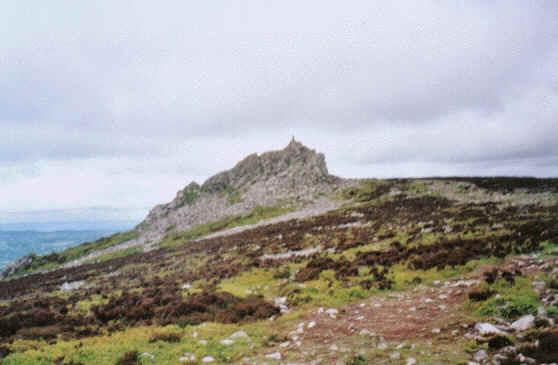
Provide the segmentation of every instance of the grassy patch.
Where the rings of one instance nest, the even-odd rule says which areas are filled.
[[[250,295],[263,295],[267,300],[277,295],[279,280],[273,278],[274,273],[270,270],[258,269],[254,269],[250,271],[226,280],[221,281],[219,285],[220,290],[228,292],[239,297],[246,297]]]
[[[188,231],[182,232],[172,233],[166,236],[162,241],[160,245],[162,247],[171,247],[184,244],[212,233],[223,230],[245,225],[253,224],[259,221],[281,215],[295,210],[295,208],[290,206],[278,206],[257,206],[250,212],[246,214],[227,217],[217,221],[205,224],[198,225]]]
[[[343,199],[352,199],[357,202],[367,202],[376,199],[381,196],[389,192],[391,186],[388,182],[375,179],[367,179],[362,181],[361,185],[356,187],[351,187],[343,190],[341,194]]]
[[[217,364],[236,363],[246,356],[261,348],[265,343],[265,339],[271,334],[266,321],[254,324],[249,327],[211,323],[195,327],[189,326],[183,329],[173,325],[162,327],[158,326],[131,328],[113,334],[68,341],[60,341],[56,344],[50,345],[43,341],[26,341],[18,340],[11,346],[16,352],[3,359],[2,365],[42,365],[53,364],[56,359],[65,356],[65,362],[71,361],[94,365],[100,365],[113,364],[126,353],[132,351],[138,351],[141,364],[176,364],[185,353],[193,354],[199,363],[204,356],[212,356]],[[220,341],[229,338],[232,333],[243,329],[250,337],[250,341],[243,338],[235,338],[232,344],[224,344]],[[178,342],[150,341],[156,335],[160,336],[166,333],[181,336]]]
[[[515,283],[511,284],[503,280],[499,280],[491,285],[484,284],[483,289],[491,290],[495,292],[495,296],[483,302],[475,303],[468,303],[474,315],[480,317],[487,317],[498,316],[511,320],[527,314],[536,314],[539,305],[538,296],[531,286],[531,279],[524,277],[515,277]]]
[[[104,254],[95,258],[90,259],[85,262],[86,263],[99,262],[103,262],[117,258],[135,254],[144,252],[141,248],[137,247],[130,247],[128,248],[109,253]]]
[[[226,196],[228,205],[232,205],[243,202],[242,195],[238,190],[225,189],[222,193]]]
[[[183,189],[182,194],[182,199],[178,205],[177,208],[184,207],[182,206],[188,205],[192,205],[199,200],[200,196],[200,187],[197,183],[193,182],[187,186]]]

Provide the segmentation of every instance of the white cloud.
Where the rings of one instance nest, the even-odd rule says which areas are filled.
[[[433,1],[417,3],[356,1],[348,3],[321,1],[236,1],[172,2],[162,5],[140,0],[128,5],[105,1],[87,3],[65,2],[55,4],[36,2],[3,4],[1,10],[5,20],[0,25],[0,131],[3,138],[0,148],[0,210],[45,209],[99,206],[142,209],[171,199],[177,190],[193,179],[200,181],[230,166],[249,153],[284,147],[292,134],[309,146],[325,153],[331,172],[345,176],[394,176],[518,174],[544,176],[557,175],[558,113],[558,5],[551,1],[506,1],[457,3]]]

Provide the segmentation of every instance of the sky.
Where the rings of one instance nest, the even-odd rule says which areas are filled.
[[[56,1],[2,2],[0,13],[0,223],[37,219],[119,219],[140,221],[154,205],[169,201],[191,180],[199,182],[231,166],[248,154],[284,148],[292,137],[325,154],[330,173],[345,177],[389,177],[471,175],[503,175],[558,176],[558,1],[454,1],[272,1],[108,1],[80,2]]]

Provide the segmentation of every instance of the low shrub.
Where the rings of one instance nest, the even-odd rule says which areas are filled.
[[[10,348],[9,348],[6,346],[0,346],[0,359],[7,357],[11,352]]]
[[[506,336],[502,335],[498,335],[489,339],[488,343],[488,347],[491,349],[495,349],[496,350],[500,349],[504,347],[513,345],[513,342]]]
[[[298,272],[295,277],[295,281],[299,282],[303,282],[317,279],[318,278],[321,271],[321,269],[319,268],[309,267],[305,267]]]
[[[171,343],[176,343],[180,341],[182,337],[182,336],[176,333],[154,333],[148,342],[153,343],[159,341]]]
[[[546,309],[547,315],[552,318],[558,318],[558,307],[556,306],[551,306],[547,308]]]
[[[141,365],[141,363],[139,360],[139,355],[138,351],[131,351],[129,352],[128,352],[116,362],[116,365]]]
[[[468,295],[470,300],[473,302],[485,301],[493,295],[495,294],[495,292],[489,289],[483,289],[481,290],[475,290],[471,291]]]
[[[23,328],[18,331],[17,334],[18,335],[25,339],[41,339],[48,340],[57,338],[58,334],[62,333],[64,331],[58,326],[49,326],[45,327],[39,327]]]
[[[290,278],[290,270],[288,266],[283,266],[285,267],[281,268],[274,272],[273,277],[275,279],[286,279]]]

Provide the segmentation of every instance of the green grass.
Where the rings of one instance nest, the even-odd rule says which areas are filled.
[[[375,199],[389,191],[391,185],[387,182],[376,179],[366,179],[361,182],[360,186],[347,188],[341,192],[341,197],[344,199],[352,199],[357,202],[367,202]]]
[[[531,286],[532,278],[515,276],[515,282],[513,285],[501,279],[491,285],[485,284],[481,285],[483,289],[489,289],[495,292],[494,296],[486,301],[475,303],[470,302],[468,305],[476,317],[488,317],[497,316],[512,320],[524,315],[531,314],[536,314],[539,304],[538,295]]]
[[[178,208],[182,207],[186,205],[191,205],[198,201],[200,197],[200,187],[197,183],[193,182],[186,186],[183,190],[183,196],[182,201],[178,204]]]
[[[556,306],[549,306],[551,307],[547,307],[546,310],[549,317],[554,318],[558,318],[558,307]]]
[[[227,201],[228,205],[232,205],[243,202],[242,195],[239,190],[234,190],[226,189],[221,193],[227,197]]]
[[[168,234],[164,238],[160,244],[161,247],[172,247],[184,244],[212,233],[223,230],[256,223],[262,220],[270,218],[294,211],[295,207],[278,205],[276,206],[257,206],[250,212],[246,214],[227,217],[217,221],[205,224],[198,225],[187,231]]]
[[[84,256],[92,252],[104,249],[115,246],[122,243],[129,241],[138,237],[139,233],[135,230],[130,231],[121,233],[117,233],[111,236],[101,238],[93,242],[86,243],[64,250],[58,254],[63,257],[66,262],[71,261]]]
[[[90,259],[86,261],[84,263],[103,262],[117,258],[135,254],[144,252],[141,248],[137,247],[130,247],[128,248],[109,253],[104,254],[95,258]]]
[[[106,335],[67,341],[60,341],[52,346],[43,341],[29,341],[17,340],[10,346],[12,350],[17,351],[1,361],[3,365],[50,365],[61,356],[65,356],[65,362],[73,361],[91,365],[100,365],[115,364],[119,358],[129,351],[139,351],[141,364],[179,364],[179,358],[187,352],[195,355],[198,362],[205,356],[211,356],[216,360],[214,364],[238,363],[244,356],[248,356],[264,346],[266,339],[271,333],[266,320],[246,326],[207,323],[203,326],[180,328],[174,325],[163,327],[158,326],[129,328],[124,331],[114,333],[110,336]],[[177,333],[183,336],[178,343],[168,343],[160,341],[149,343],[150,338],[156,333]],[[230,345],[221,344],[221,340],[228,338],[233,333],[243,329],[250,337],[250,342],[243,338],[238,338]],[[154,356],[140,356],[145,352]],[[205,344],[198,341],[207,340]]]

